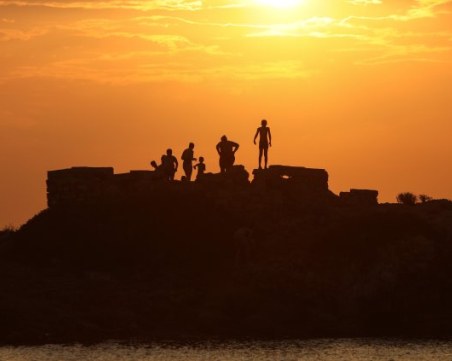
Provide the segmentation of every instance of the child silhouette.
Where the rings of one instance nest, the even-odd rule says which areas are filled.
[[[206,166],[204,162],[204,157],[200,157],[199,159],[199,163],[194,166],[195,167],[193,168],[198,170],[197,174],[196,179],[200,179],[204,174],[206,169]]]

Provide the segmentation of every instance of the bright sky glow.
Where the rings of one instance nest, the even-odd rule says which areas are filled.
[[[149,168],[149,161],[158,159],[170,146],[178,158],[190,141],[196,143],[195,156],[205,156],[208,173],[218,171],[218,157],[214,147],[223,133],[241,145],[236,160],[250,171],[257,165],[258,154],[252,138],[261,119],[267,119],[273,135],[270,163],[325,168],[329,172],[331,189],[337,193],[352,188],[372,188],[380,190],[380,201],[394,201],[398,192],[424,193],[436,198],[452,198],[452,145],[452,0],[158,0],[0,0],[0,227],[9,224],[19,225],[46,206],[46,170],[77,166],[113,166],[117,172]]]
[[[265,6],[268,6],[276,8],[289,8],[297,6],[302,4],[303,0],[256,0],[257,4]]]

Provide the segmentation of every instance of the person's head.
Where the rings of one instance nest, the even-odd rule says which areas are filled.
[[[190,142],[189,144],[189,148],[192,149],[194,149],[195,145],[194,143]]]
[[[172,155],[172,150],[170,147],[168,150],[167,148],[166,154],[168,155]]]
[[[263,119],[261,122],[261,125],[265,127],[266,125],[267,127],[267,120]]]
[[[221,141],[227,141],[227,137],[228,136],[224,135],[221,137]]]
[[[199,160],[200,163],[204,163],[204,157],[200,157]]]
[[[151,163],[150,163],[152,167],[156,169],[158,166],[156,162],[155,161],[151,161]]]

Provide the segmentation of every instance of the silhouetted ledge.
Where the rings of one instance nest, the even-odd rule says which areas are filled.
[[[96,342],[113,339],[138,340],[173,339],[282,338],[376,336],[452,336],[452,201],[436,200],[413,206],[377,204],[377,191],[353,189],[338,196],[328,190],[328,174],[325,170],[278,166],[254,171],[252,182],[243,166],[236,166],[227,174],[209,174],[195,182],[165,182],[151,171],[136,171],[115,175],[112,168],[75,168],[49,172],[48,183],[49,208],[36,215],[18,230],[0,232],[0,278],[2,285],[0,304],[0,343]]]
[[[82,203],[123,201],[133,199],[144,199],[156,193],[174,190],[188,192],[188,188],[203,191],[210,191],[215,197],[217,192],[249,191],[250,194],[257,191],[261,193],[272,193],[276,190],[304,202],[313,201],[321,203],[335,201],[341,202],[345,205],[373,205],[377,204],[378,191],[357,190],[353,188],[346,197],[344,192],[339,198],[328,190],[328,174],[325,170],[277,165],[271,166],[267,169],[253,170],[254,180],[250,182],[248,173],[242,165],[237,165],[225,174],[219,174],[207,173],[195,182],[167,182],[157,171],[143,170],[137,170],[122,174],[114,174],[113,168],[109,167],[96,168],[92,167],[76,167],[48,172],[47,187],[48,207],[63,206],[69,206]]]

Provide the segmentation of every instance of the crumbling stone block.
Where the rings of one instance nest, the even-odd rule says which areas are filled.
[[[48,206],[51,207],[59,205],[69,205],[96,199],[102,193],[105,188],[107,183],[114,177],[114,169],[110,167],[72,167],[74,168],[51,171],[48,172],[47,186]]]
[[[378,196],[379,192],[377,190],[359,189],[352,189],[348,192],[340,192],[340,199],[342,203],[347,205],[366,206],[366,205],[370,206],[378,204]]]
[[[253,172],[254,177],[253,184],[274,187],[280,187],[289,184],[296,187],[307,189],[328,191],[328,173],[323,169],[317,169],[301,167],[297,167],[277,165],[273,165],[266,169],[255,169]]]

